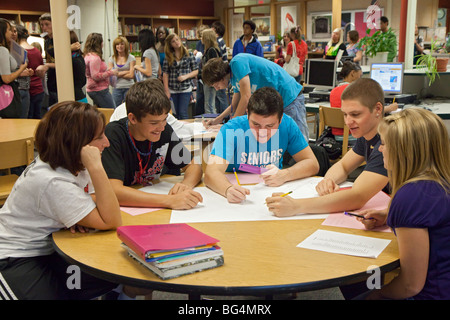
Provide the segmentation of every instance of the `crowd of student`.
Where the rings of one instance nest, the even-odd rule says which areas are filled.
[[[188,69],[195,64],[195,56],[186,53],[177,35],[168,35],[166,40],[162,82],[157,76],[131,84],[121,107],[123,116],[105,126],[105,119],[97,109],[84,102],[62,102],[55,104],[39,123],[36,134],[38,156],[19,178],[13,191],[0,211],[0,284],[7,290],[0,291],[0,296],[21,299],[55,299],[90,298],[112,289],[117,285],[84,277],[83,290],[69,291],[65,285],[67,264],[51,249],[50,234],[62,228],[91,228],[103,230],[115,228],[121,224],[120,206],[159,207],[189,210],[204,200],[195,186],[203,179],[205,185],[228,199],[230,207],[251,196],[249,189],[229,181],[224,174],[238,169],[241,163],[269,168],[263,182],[269,186],[279,186],[289,181],[317,175],[319,164],[308,142],[307,133],[303,132],[304,104],[300,84],[276,64],[248,52],[236,54],[229,63],[211,53],[200,71],[204,85],[219,91],[231,86],[234,91],[232,102],[219,117],[205,123],[206,126],[223,120],[226,115],[234,115],[219,131],[203,176],[201,164],[197,163],[178,137],[177,132],[170,124],[171,97],[175,104],[183,100],[190,84],[189,79],[198,75],[198,69]],[[391,194],[391,202],[385,210],[364,212],[361,221],[368,229],[387,223],[398,237],[401,270],[398,277],[380,289],[370,291],[365,298],[390,299],[450,299],[450,251],[447,245],[450,232],[450,152],[449,137],[443,121],[430,111],[410,108],[385,117],[383,89],[375,80],[356,76],[340,94],[341,108],[346,123],[356,141],[354,147],[325,173],[323,180],[315,187],[320,197],[300,199],[274,194],[266,199],[267,209],[280,219],[300,213],[326,213],[359,209],[381,190]],[[183,172],[183,180],[175,185],[166,196],[139,191],[134,185],[150,185],[163,174],[172,171]],[[93,57],[85,64],[107,74],[93,78],[88,92],[99,92],[93,81],[102,81],[111,75],[120,76]],[[350,189],[340,190],[339,184],[345,181],[350,173],[365,163],[364,168]],[[118,43],[114,63],[124,65],[129,61]],[[155,55],[143,52],[145,66],[139,72],[148,74]],[[176,78],[169,70],[173,60],[186,71]],[[294,165],[283,169],[282,159],[288,152],[294,160]],[[91,56],[99,48],[100,38],[93,35]],[[136,290],[125,287],[122,293],[128,296]],[[238,41],[256,42],[244,36]],[[129,74],[125,72],[121,76],[125,80]]]
[[[210,29],[209,26],[199,42],[201,48],[199,61],[187,49],[176,34],[170,34],[167,28],[163,26],[156,29],[156,36],[151,29],[144,29],[139,32],[138,39],[141,55],[141,64],[136,64],[136,58],[131,54],[128,40],[120,35],[112,42],[113,55],[104,61],[103,56],[104,45],[102,34],[93,32],[85,38],[83,52],[76,32],[70,31],[75,101],[87,102],[86,93],[95,105],[102,108],[115,108],[125,101],[126,93],[134,83],[152,78],[160,79],[164,84],[166,94],[170,99],[175,113],[178,119],[188,119],[188,106],[192,99],[193,88],[198,84],[196,114],[201,114],[205,112],[216,113],[224,110],[229,102],[225,90],[219,92],[208,86],[203,86],[201,79],[201,66],[213,57],[221,57],[227,62],[226,46],[223,39],[225,28],[221,22],[215,22]],[[45,42],[44,49],[37,42],[33,43],[39,50],[26,42],[29,35],[25,27],[13,23],[4,19],[0,19],[0,31],[2,40],[0,45],[1,73],[5,78],[4,82],[20,92],[15,102],[0,112],[2,118],[41,118],[58,99],[57,92],[52,23],[50,14],[45,13],[38,19]],[[10,50],[11,40],[19,43],[27,52],[27,61],[20,65],[11,60]],[[45,50],[45,61],[41,56]]]

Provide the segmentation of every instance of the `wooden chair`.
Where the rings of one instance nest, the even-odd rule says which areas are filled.
[[[30,164],[34,158],[34,143],[32,138],[19,139],[21,140],[2,142],[0,144],[0,154],[2,155],[0,158],[0,170],[7,169],[7,174],[0,177],[0,205],[3,205],[13,188],[14,184],[18,178],[16,174],[11,174],[10,168],[12,168]]]
[[[105,118],[105,125],[109,123],[110,121],[110,119],[115,109],[111,108],[98,108],[99,111],[104,114]]]
[[[349,138],[349,127],[345,124],[343,115],[342,111],[338,108],[324,107],[326,106],[319,106],[319,132],[323,132],[326,126],[337,128],[342,128],[344,132],[342,144],[342,154],[340,158],[344,156],[348,150]]]

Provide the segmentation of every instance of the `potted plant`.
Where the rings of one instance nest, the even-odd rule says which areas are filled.
[[[382,57],[379,62],[386,62],[388,53],[390,48],[396,47],[396,36],[390,27],[388,31],[383,33],[381,30],[378,30],[371,35],[370,36],[371,29],[366,29],[366,36],[362,38],[359,42],[358,47],[364,49],[365,54],[369,57],[372,58],[381,54],[379,53],[384,53]]]
[[[417,68],[423,69],[425,72],[429,80],[429,85],[432,85],[436,79],[436,75],[440,79],[439,73],[447,70],[448,57],[439,57],[435,54],[441,50],[435,41],[432,41],[430,50],[428,53],[417,56],[418,58],[416,64]]]

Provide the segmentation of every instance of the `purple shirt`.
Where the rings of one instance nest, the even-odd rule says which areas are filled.
[[[421,299],[441,299],[450,300],[450,196],[438,183],[431,181],[419,181],[406,184],[400,188],[394,197],[389,211],[387,223],[395,232],[395,228],[428,228],[430,248],[428,271],[425,285],[421,292],[413,298],[418,300]]]

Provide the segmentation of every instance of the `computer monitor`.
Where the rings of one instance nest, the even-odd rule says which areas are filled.
[[[403,89],[404,67],[404,63],[399,62],[397,63],[372,63],[371,67],[370,76],[371,78],[379,83],[383,89],[384,93],[388,95],[393,95],[402,94]]]
[[[337,65],[335,60],[321,59],[308,59],[306,62],[307,67],[306,82],[309,86],[315,87],[315,90],[329,90],[333,89],[336,85],[336,71]]]

